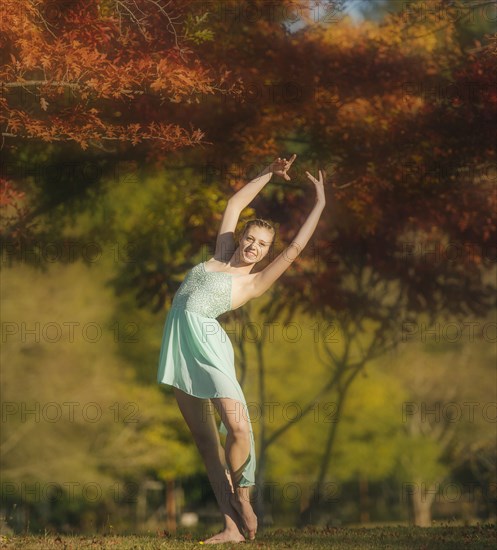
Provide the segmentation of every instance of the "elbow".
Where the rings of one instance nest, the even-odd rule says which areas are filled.
[[[290,264],[286,267],[290,267],[291,263],[297,259],[303,250],[305,246],[305,244],[298,242],[294,240],[290,244],[285,251],[285,260]]]
[[[236,193],[230,197],[227,202],[227,207],[228,205],[231,209],[235,209],[240,211],[242,211],[244,207],[239,197],[237,197],[237,193]]]

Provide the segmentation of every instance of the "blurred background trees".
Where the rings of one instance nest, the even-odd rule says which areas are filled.
[[[444,480],[478,484],[481,517],[492,513],[495,454],[487,444],[495,424],[492,414],[475,424],[464,414],[456,421],[420,417],[422,407],[454,402],[464,409],[465,399],[494,403],[495,321],[496,164],[495,13],[490,2],[294,2],[166,2],[147,0],[23,0],[2,5],[2,173],[2,437],[3,505],[10,514],[15,503],[25,503],[42,525],[50,520],[39,496],[23,495],[23,482],[50,484],[69,482],[93,482],[102,487],[156,480],[188,480],[204,471],[169,389],[157,387],[155,380],[162,324],[171,300],[187,269],[211,255],[226,200],[274,157],[297,152],[291,182],[272,180],[241,216],[240,225],[255,214],[273,220],[279,229],[275,254],[290,241],[311,208],[312,192],[303,174],[326,169],[328,205],[310,246],[266,296],[224,318],[236,335],[237,363],[248,399],[262,412],[254,423],[258,445],[258,514],[269,522],[285,511],[301,523],[403,519],[427,525]],[[444,350],[406,343],[410,338],[426,344],[422,328],[459,326],[458,338],[445,338]],[[66,401],[98,404],[105,413],[97,422],[67,418]],[[76,525],[96,500],[82,494],[72,500],[76,516],[49,521]],[[54,422],[47,416],[22,416],[36,404],[56,403],[65,414]],[[111,493],[92,517],[101,528],[107,513],[124,503]],[[136,406],[138,422],[125,422],[117,403]],[[397,500],[368,493],[383,485],[394,488]],[[279,402],[280,418],[268,417],[267,402]],[[288,488],[275,499],[271,483]],[[267,326],[276,328],[277,336],[262,332]]]

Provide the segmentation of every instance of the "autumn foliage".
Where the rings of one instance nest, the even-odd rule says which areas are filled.
[[[386,16],[381,24],[366,21],[358,25],[335,9],[318,12],[310,3],[285,1],[271,7],[267,2],[163,2],[156,0],[8,0],[2,18],[2,128],[4,148],[16,148],[29,143],[78,144],[82,155],[101,150],[107,158],[123,153],[148,167],[153,159],[162,167],[181,149],[198,150],[204,164],[196,167],[203,194],[204,186],[240,188],[249,177],[246,166],[262,166],[272,157],[286,151],[299,153],[292,182],[270,184],[264,200],[255,201],[260,214],[281,224],[280,240],[288,241],[305,217],[310,199],[303,171],[324,168],[328,176],[328,206],[313,244],[317,252],[295,263],[295,278],[283,290],[286,304],[306,304],[314,311],[323,304],[342,310],[351,309],[347,291],[338,291],[353,265],[368,266],[383,279],[408,281],[410,308],[438,307],[432,296],[456,309],[483,308],[489,296],[478,284],[480,267],[492,262],[496,234],[495,127],[497,100],[494,83],[496,60],[495,35],[463,49],[456,24],[460,19],[460,2],[434,2],[430,10],[409,8]],[[134,273],[138,286],[153,284],[163,302],[172,282],[163,279],[173,267],[161,268],[153,250],[156,271]],[[200,240],[214,240],[221,213],[194,213],[201,231],[186,234]],[[14,206],[16,182],[4,181],[4,205]],[[459,288],[448,283],[455,267],[471,281]],[[305,273],[313,273],[319,283],[310,291]],[[300,19],[302,27],[289,33],[288,22]],[[8,218],[10,226],[22,207],[19,203]],[[206,163],[215,168],[213,177],[205,177]],[[447,245],[458,255],[454,260],[446,257]],[[441,253],[429,255],[430,246],[438,247]],[[371,314],[379,309],[372,303]]]
[[[298,153],[288,182],[274,177],[249,207],[260,217],[272,220],[278,227],[275,254],[290,243],[312,207],[314,193],[304,174],[326,170],[326,207],[310,244],[260,302],[257,315],[265,321],[288,322],[301,312],[321,326],[339,328],[339,343],[320,338],[311,344],[326,366],[312,389],[342,405],[355,378],[374,360],[398,345],[403,325],[455,316],[470,324],[488,315],[496,301],[497,190],[496,185],[497,35],[488,33],[468,45],[460,38],[467,19],[478,16],[487,27],[492,15],[486,1],[440,0],[399,2],[404,7],[375,21],[355,22],[341,9],[348,1],[181,0],[3,0],[0,19],[2,152],[7,160],[1,173],[2,251],[12,261],[36,258],[37,244],[67,245],[64,231],[82,210],[86,218],[68,229],[84,244],[114,245],[130,253],[125,262],[116,261],[107,274],[125,310],[131,294],[134,305],[162,314],[200,251],[214,245],[227,199],[275,157]],[[328,474],[336,430],[331,422],[317,482]],[[271,443],[282,440],[290,424],[268,427],[262,457]],[[125,170],[123,179],[107,177],[123,159],[134,164],[135,172]],[[228,313],[247,321],[256,306]],[[73,165],[95,168],[72,177]],[[144,373],[144,353],[131,358]],[[293,356],[288,360],[302,381],[300,368]],[[286,381],[291,369],[283,362]],[[243,212],[240,227],[249,215]]]
[[[214,70],[202,63],[193,48],[203,35],[195,26],[189,13],[189,1],[168,3],[167,11],[160,3],[147,0],[130,1],[69,0],[7,0],[3,3],[0,24],[3,59],[0,75],[2,82],[2,112],[1,119],[3,139],[8,144],[20,139],[34,139],[46,142],[61,141],[75,141],[83,150],[91,146],[106,148],[109,144],[149,142],[152,149],[162,153],[199,143],[204,135],[200,129],[184,127],[167,117],[167,108],[161,108],[161,104],[195,101],[196,96],[230,91],[225,81],[227,74],[221,65]],[[126,123],[122,119],[126,110],[135,121]],[[155,101],[155,109],[150,109],[152,97]]]

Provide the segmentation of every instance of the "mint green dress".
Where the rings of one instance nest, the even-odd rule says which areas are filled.
[[[206,398],[228,397],[240,402],[239,412],[248,420],[250,428],[250,453],[245,464],[239,484],[242,487],[255,485],[256,456],[253,431],[245,398],[236,376],[233,346],[227,334],[216,318],[222,314],[232,309],[231,300],[232,277],[239,276],[224,272],[210,272],[205,270],[205,262],[201,262],[189,270],[174,297],[164,325],[159,361],[157,379],[158,383],[174,386],[195,397]],[[226,434],[227,430],[221,420],[218,428],[220,433]]]

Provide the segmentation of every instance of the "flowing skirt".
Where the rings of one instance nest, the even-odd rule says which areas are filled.
[[[226,332],[215,318],[206,317],[180,307],[173,306],[169,311],[164,325],[157,377],[158,383],[174,386],[191,395],[200,398],[210,398],[227,397],[238,401],[240,406],[237,410],[247,418],[250,428],[250,453],[242,474],[239,484],[242,487],[250,486],[255,484],[256,459],[254,437],[248,409],[244,395],[236,376],[233,346]],[[221,420],[218,428],[220,433],[227,434],[226,428]]]

